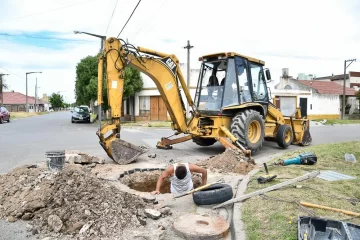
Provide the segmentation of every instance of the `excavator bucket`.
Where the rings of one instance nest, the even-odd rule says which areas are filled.
[[[144,149],[125,141],[120,139],[116,139],[111,142],[112,159],[119,164],[123,165],[128,164],[136,160],[138,156],[148,151],[147,149]]]
[[[307,146],[311,144],[312,140],[311,133],[310,135],[309,129],[306,129],[304,132],[302,139],[300,144],[303,146]]]

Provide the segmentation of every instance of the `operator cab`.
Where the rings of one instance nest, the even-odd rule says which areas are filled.
[[[263,61],[241,55],[234,53],[220,53],[201,57],[202,63],[195,97],[195,101],[198,111],[211,115],[218,115],[225,108],[236,106],[246,103],[253,102],[257,102],[267,106],[269,100],[269,96],[263,69],[264,63]],[[268,79],[271,79],[269,70],[266,70],[266,75]]]

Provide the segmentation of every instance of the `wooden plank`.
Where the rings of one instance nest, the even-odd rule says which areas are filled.
[[[315,208],[326,210],[328,210],[342,213],[348,215],[358,217],[360,216],[360,213],[350,211],[336,208],[329,207],[327,206],[319,205],[301,201],[300,204],[301,205],[306,207]]]
[[[150,119],[151,121],[155,121],[159,120],[158,115],[158,111],[159,105],[158,101],[159,97],[157,96],[151,96],[150,99]]]
[[[229,200],[221,204],[214,206],[213,209],[219,208],[236,202],[239,202],[264,193],[275,190],[294,183],[312,178],[316,177],[320,172],[318,171],[313,171],[315,172],[311,172],[299,177],[280,183],[251,193]]]
[[[162,98],[160,96],[159,98],[159,112],[158,110],[159,117],[158,119],[162,121],[166,121],[167,119],[167,111],[166,106]]]

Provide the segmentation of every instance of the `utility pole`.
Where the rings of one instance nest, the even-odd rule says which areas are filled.
[[[0,82],[1,90],[0,88],[1,94],[1,106],[5,105],[4,104],[3,95],[3,88],[4,90],[3,83],[3,76],[8,75],[10,74],[0,74]]]
[[[28,89],[27,84],[28,86],[27,81],[28,83],[27,78],[28,74],[37,73],[43,73],[41,72],[26,72],[26,112],[29,112],[28,105]]]
[[[190,45],[190,41],[188,39],[187,44],[184,48],[185,49],[187,49],[187,86],[190,93],[190,49],[194,47]],[[187,116],[190,108],[189,107],[189,103],[187,103],[187,114],[186,114]]]
[[[343,89],[343,93],[342,110],[341,119],[344,119],[345,113],[345,109],[346,93],[346,69],[355,61],[357,60],[355,59],[351,59],[349,60],[345,60],[344,63],[344,76]],[[348,64],[347,66],[347,62],[351,62]],[[350,75],[349,77],[349,82],[350,80]]]

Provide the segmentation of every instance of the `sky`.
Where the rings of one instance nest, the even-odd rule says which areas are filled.
[[[343,73],[344,59],[359,59],[349,67],[347,71],[360,71],[360,0],[292,0],[254,0],[250,1],[238,0],[191,0],[172,1],[168,0],[142,0],[131,19],[120,36],[136,46],[140,46],[175,55],[185,64],[187,58],[185,46],[188,40],[195,47],[191,49],[191,68],[200,68],[198,58],[202,55],[218,52],[235,52],[263,60],[271,72],[272,79],[276,81],[280,78],[282,68],[288,68],[291,76],[297,77],[298,73],[314,74],[318,77]],[[25,72],[41,70],[42,74],[28,74],[28,94],[34,97],[36,77],[38,81],[38,95],[58,92],[63,95],[65,100],[70,103],[75,100],[74,91],[76,75],[76,66],[83,57],[94,55],[100,50],[100,39],[85,35],[75,35],[74,30],[84,31],[109,37],[117,36],[139,0],[64,0],[60,1],[50,0],[0,0],[0,73],[8,73],[5,79],[11,90],[25,93]]]

